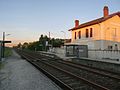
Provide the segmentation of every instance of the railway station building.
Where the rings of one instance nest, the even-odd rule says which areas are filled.
[[[120,12],[116,12],[111,14],[109,14],[109,8],[106,6],[104,6],[103,11],[103,16],[97,19],[81,24],[80,25],[79,20],[75,20],[75,26],[72,28],[68,30],[70,31],[72,36],[71,37],[71,43],[69,44],[86,45],[88,46],[88,57],[101,58],[114,58],[118,59],[119,58],[120,60],[120,51],[119,53],[120,47]],[[104,55],[106,56],[103,56]],[[112,56],[113,55],[115,56]]]

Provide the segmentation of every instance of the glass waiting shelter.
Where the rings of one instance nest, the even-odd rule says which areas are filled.
[[[67,57],[88,57],[88,49],[87,45],[83,45],[71,44],[67,44],[69,45],[65,45],[65,50],[66,48],[65,52],[67,53],[65,53]]]

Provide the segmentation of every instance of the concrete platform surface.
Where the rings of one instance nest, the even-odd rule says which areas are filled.
[[[0,90],[63,90],[53,82],[42,73],[33,66],[30,63],[23,59],[21,59],[19,55],[14,52],[16,51],[13,51],[13,55],[11,57],[7,58],[3,61],[1,66],[2,66],[0,70]]]

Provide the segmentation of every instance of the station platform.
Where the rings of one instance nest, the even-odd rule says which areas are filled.
[[[68,61],[72,61],[78,63],[92,67],[98,68],[106,70],[111,71],[118,73],[120,73],[120,60],[116,60],[106,59],[98,59],[88,58],[80,57],[82,58],[72,57],[66,57],[65,55],[57,53],[55,53],[55,55],[63,59],[64,60]]]
[[[23,59],[21,59],[19,55],[14,51],[13,50],[13,54],[12,56],[7,58],[2,61],[0,67],[1,65],[0,70],[0,90],[63,90],[58,86],[52,81],[48,78],[42,73],[33,66],[30,63]]]
[[[100,59],[90,58],[80,57],[82,58],[78,58],[80,59],[88,60],[101,62],[105,63],[118,64],[119,65],[120,64],[120,60],[116,61],[118,60],[106,59]],[[76,58],[78,57],[67,57],[63,54],[59,53],[48,52],[44,52],[44,53],[53,54],[64,60],[69,60],[70,61],[75,58]],[[43,52],[43,51],[42,50],[42,52]]]
[[[96,68],[102,69],[114,72],[119,73],[120,73],[120,60],[105,59],[101,59],[87,58],[83,57],[79,58],[75,57],[66,57],[64,53],[58,53],[60,52],[57,53],[53,52],[55,53],[51,52],[42,52],[44,51],[38,53],[45,53],[51,56],[52,55],[54,55],[66,61],[70,61],[81,64]]]

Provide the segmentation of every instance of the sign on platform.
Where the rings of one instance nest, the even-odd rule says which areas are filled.
[[[11,41],[5,41],[3,42],[5,43],[11,43]],[[1,41],[0,42],[2,42],[4,41]]]

